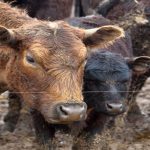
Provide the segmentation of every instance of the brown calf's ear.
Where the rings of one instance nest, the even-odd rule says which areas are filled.
[[[2,26],[0,26],[0,43],[4,44],[8,44],[12,43],[15,39],[15,35],[13,31]]]
[[[125,34],[124,33],[123,29],[117,26],[109,25],[105,26],[104,26],[97,28],[85,30],[85,34],[83,38],[83,41],[86,46],[90,48],[103,48],[110,44],[112,44],[115,40],[119,38],[124,37]]]
[[[139,56],[141,57],[136,57],[132,60],[128,60],[128,64],[131,69],[132,69],[133,73],[138,74],[136,75],[141,75],[149,71],[150,71],[150,57],[146,56]]]

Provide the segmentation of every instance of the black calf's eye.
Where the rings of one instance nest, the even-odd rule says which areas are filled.
[[[34,58],[30,55],[27,55],[26,58],[27,62],[31,64],[34,64],[35,62]]]
[[[127,81],[129,80],[123,80],[122,83],[124,83],[124,84],[129,82]]]

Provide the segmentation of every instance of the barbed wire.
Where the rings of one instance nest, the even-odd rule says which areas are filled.
[[[41,92],[8,92],[13,94],[22,93],[36,93],[34,94],[38,93],[36,94],[40,93],[51,94],[53,93]],[[91,93],[104,92],[108,92],[108,93],[112,91],[88,91],[84,92],[84,91],[81,93]],[[131,91],[116,91],[119,92],[138,92],[133,90],[131,90],[133,91],[129,90]],[[140,92],[141,92],[141,91],[140,90]]]
[[[9,92],[5,94],[5,92],[0,95],[0,99],[4,99],[8,97],[9,94],[45,94],[50,95],[53,93],[43,92]],[[112,91],[84,91],[81,93],[85,94],[100,93],[109,93]],[[132,93],[137,92],[139,91],[133,90],[132,91],[130,90],[126,91],[115,91],[118,93]],[[138,93],[143,93],[146,91],[141,91]]]

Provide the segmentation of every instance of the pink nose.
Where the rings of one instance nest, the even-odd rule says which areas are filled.
[[[123,104],[117,103],[106,103],[106,108],[108,112],[113,113],[119,113],[123,111]]]
[[[65,104],[61,104],[57,105],[56,110],[60,120],[62,121],[66,121],[68,122],[73,121],[77,121],[84,120],[86,117],[87,105],[84,103],[63,103]]]

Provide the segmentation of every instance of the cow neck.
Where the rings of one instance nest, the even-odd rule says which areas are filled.
[[[85,131],[91,133],[89,134],[103,133],[101,132],[105,130],[103,129],[107,129],[111,127],[112,125],[113,122],[114,124],[115,117],[107,115],[103,113],[96,112],[93,110],[88,116],[87,120],[86,121],[86,126],[87,126],[85,130]]]

